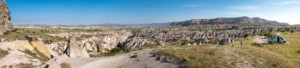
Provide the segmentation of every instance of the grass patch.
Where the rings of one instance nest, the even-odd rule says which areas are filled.
[[[60,37],[53,36],[47,35],[51,33],[56,33],[60,30],[54,31],[56,30],[47,30],[43,29],[31,28],[16,28],[15,30],[9,31],[4,33],[4,35],[0,36],[0,38],[5,38],[4,42],[5,41],[9,41],[20,40],[28,40],[27,36],[29,36],[41,38],[45,39],[42,41],[45,43],[51,43],[57,41],[64,41],[68,40],[68,39]],[[37,39],[33,39],[31,40],[35,40]]]
[[[60,64],[61,68],[72,68],[70,64],[66,63],[62,63]]]
[[[9,52],[4,50],[0,48],[0,59],[1,59],[7,55],[9,54]]]
[[[238,67],[239,68],[244,68],[240,66],[242,66],[249,65],[255,68],[296,68],[300,67],[300,43],[298,40],[300,37],[300,33],[299,32],[291,33],[287,32],[280,35],[288,41],[288,43],[286,44],[270,44],[263,47],[259,46],[255,46],[258,44],[253,43],[254,38],[256,37],[251,37],[247,38],[250,40],[243,40],[243,46],[242,44],[241,46],[239,42],[236,42],[230,45],[235,45],[235,47],[229,46],[217,46],[213,45],[195,46],[171,46],[165,47],[159,50],[159,53],[163,53],[172,56],[174,56],[185,59],[187,62],[187,67],[190,68],[234,68]]]
[[[253,46],[262,47],[263,47],[262,44],[260,44],[255,42],[250,44]]]
[[[29,55],[36,59],[38,59],[43,62],[45,62],[49,60],[50,58],[47,57],[47,56],[40,52],[35,48],[34,49],[35,52],[29,51],[31,50],[26,49],[23,51],[24,53]]]
[[[96,53],[92,55],[89,56],[93,57],[97,57],[108,56],[114,56],[115,55],[124,53],[125,49],[124,51],[124,48],[118,47],[116,47],[112,49],[107,53],[99,53],[101,52],[97,53]]]
[[[9,65],[9,68],[13,68],[13,65]]]
[[[154,48],[158,46],[157,44],[151,43],[146,43],[142,46],[146,48]]]
[[[33,64],[24,64],[23,63],[15,65],[15,68],[35,68]],[[11,68],[13,67],[11,66],[10,66]]]
[[[129,57],[131,58],[137,58],[138,57],[137,53],[135,53],[131,56]]]

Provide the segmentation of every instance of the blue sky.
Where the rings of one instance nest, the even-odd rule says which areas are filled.
[[[160,23],[176,21],[180,21],[192,19],[206,18],[227,17],[235,17],[242,16],[259,17],[264,18],[270,20],[274,20],[282,22],[287,22],[291,24],[300,24],[300,0],[7,0],[10,11],[11,9],[12,20],[13,24],[53,24],[51,25],[60,24],[70,25],[87,24],[105,24],[109,23],[114,24],[133,24],[156,23]]]

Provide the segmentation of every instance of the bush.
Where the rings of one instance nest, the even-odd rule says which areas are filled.
[[[35,68],[33,64],[24,64],[23,63],[15,65],[14,68]],[[9,67],[13,67],[13,66],[11,66]]]
[[[39,61],[44,61],[45,62],[51,58],[48,58],[47,56],[40,52],[35,48],[34,47],[34,51],[37,53],[35,53],[27,49],[25,49],[24,53],[29,55],[33,57],[34,58],[41,60]]]
[[[0,59],[4,57],[9,54],[8,51],[7,51],[0,49]]]
[[[122,53],[124,50],[123,48],[117,47],[112,49],[107,53],[102,54],[105,56],[112,56],[116,54]]]
[[[123,51],[123,48],[117,47],[115,48],[114,48],[109,52],[113,53],[117,53]]]
[[[244,37],[244,38],[248,38],[250,35],[249,34],[245,34]]]
[[[251,43],[252,46],[255,46],[262,47],[262,45],[258,43]]]
[[[138,57],[137,53],[133,53],[135,54],[129,57],[131,58],[137,58]]]
[[[299,50],[295,53],[300,54],[300,50]]]
[[[148,48],[153,48],[157,45],[156,44],[150,43],[146,43],[142,46]]]
[[[67,63],[62,63],[60,64],[61,68],[71,68],[71,65]]]
[[[269,38],[276,36],[270,33],[266,33],[262,35]]]
[[[291,33],[294,33],[296,31],[293,29],[292,28]]]

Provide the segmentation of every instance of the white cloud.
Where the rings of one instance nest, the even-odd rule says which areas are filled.
[[[300,4],[300,1],[285,1],[287,2],[282,2],[277,5],[281,5],[279,6],[287,5]]]

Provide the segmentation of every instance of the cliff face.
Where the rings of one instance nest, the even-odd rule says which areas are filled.
[[[289,25],[285,23],[275,22],[277,21],[271,21],[264,19],[256,17],[257,18],[243,17],[237,17],[235,18],[223,18],[207,19],[195,19],[178,22],[174,22],[170,24],[173,25],[178,25],[187,26],[192,25],[207,24],[240,24],[255,25]]]
[[[13,29],[11,22],[11,18],[9,9],[8,8],[6,3],[4,2],[0,2],[0,34],[1,36],[4,32],[9,31]]]

